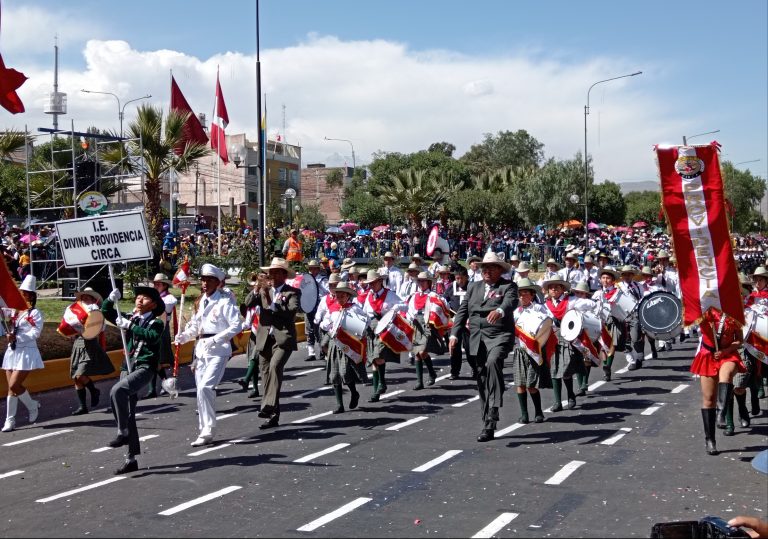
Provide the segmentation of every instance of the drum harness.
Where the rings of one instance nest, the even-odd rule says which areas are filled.
[[[718,352],[720,347],[719,342],[722,336],[727,316],[723,313],[718,324],[717,330],[715,332],[714,324],[709,323],[712,327],[715,339],[714,340],[716,346],[712,347],[703,342],[703,338],[700,345],[713,354]]]

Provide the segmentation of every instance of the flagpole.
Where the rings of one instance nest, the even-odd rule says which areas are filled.
[[[217,167],[216,172],[217,194],[217,255],[221,257],[221,248],[222,244],[221,233],[221,212],[220,195],[221,193],[220,178],[221,146],[221,129],[217,129]],[[218,120],[217,115],[219,113],[218,106],[218,102],[219,96],[218,92],[219,88],[219,72],[217,66],[217,87],[214,112],[214,121]]]
[[[261,87],[260,48],[259,0],[256,0],[256,77],[257,111],[258,145],[259,152],[258,163],[262,183],[260,191],[259,202],[260,223],[259,230],[259,256],[260,266],[266,266],[266,260],[265,256],[266,224],[266,181],[264,151],[265,140],[262,131]]]

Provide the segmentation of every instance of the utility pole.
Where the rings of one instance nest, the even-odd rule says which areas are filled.
[[[195,164],[195,200],[194,204],[195,208],[195,216],[199,215],[198,204],[198,189],[200,173],[199,172],[199,166],[197,162]]]

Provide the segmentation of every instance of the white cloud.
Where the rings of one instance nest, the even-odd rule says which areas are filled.
[[[97,36],[100,29],[81,12],[76,11],[77,4],[73,3],[74,10],[63,5],[54,10],[20,4],[3,3],[2,49],[6,59],[21,55],[44,53],[51,53],[51,65],[53,61],[53,54],[54,38],[57,37],[60,50],[70,45],[82,43],[82,35]]]
[[[566,159],[583,150],[585,92],[591,83],[610,74],[633,71],[637,66],[612,58],[596,59],[577,65],[523,55],[506,57],[465,56],[448,51],[410,51],[404,44],[378,40],[346,42],[330,36],[311,35],[293,47],[262,50],[262,80],[267,96],[269,135],[282,131],[282,105],[286,104],[286,141],[303,146],[303,164],[320,161],[336,151],[352,162],[348,143],[324,140],[324,136],[352,140],[358,164],[370,162],[372,153],[378,150],[412,152],[427,148],[432,142],[447,141],[457,145],[457,157],[481,140],[484,132],[525,129],[544,144],[546,155]],[[68,127],[71,119],[79,131],[91,125],[117,130],[117,103],[112,96],[82,94],[80,88],[112,92],[120,96],[121,102],[150,93],[152,103],[168,106],[170,68],[193,109],[212,114],[216,68],[220,66],[221,82],[230,117],[229,133],[245,132],[254,140],[256,135],[255,56],[227,52],[204,60],[171,50],[142,51],[123,41],[89,40],[82,53],[87,67],[83,70],[62,69],[59,90],[69,93],[69,112],[59,123]],[[590,137],[589,150],[595,159],[597,179],[646,179],[655,177],[655,167],[650,147],[668,131],[650,118],[670,120],[669,111],[646,90],[650,80],[617,81],[591,94]],[[5,120],[6,125],[50,126],[50,119],[41,113],[45,95],[52,89],[52,68],[15,66],[31,78],[20,91],[29,113]],[[126,108],[126,123],[134,116],[136,102]]]

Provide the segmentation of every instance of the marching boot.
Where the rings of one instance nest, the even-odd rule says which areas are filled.
[[[18,403],[18,397],[9,394],[7,397],[7,416],[4,424],[1,430],[3,432],[9,432],[15,430],[15,416],[17,411]]]
[[[716,421],[717,428],[724,428],[726,421],[725,414],[726,416],[726,408],[729,401],[732,401],[733,391],[733,384],[720,382],[722,383],[718,383],[717,402],[717,423]]]
[[[380,398],[379,387],[380,379],[380,375],[378,371],[378,365],[376,370],[374,370],[372,374],[372,381],[373,393],[367,402],[378,402]]]
[[[750,389],[751,412],[754,417],[760,415],[761,411],[759,400],[758,386],[761,385],[761,380],[758,378],[753,376],[753,379],[749,389]]]
[[[539,391],[534,393],[530,393],[531,400],[533,401],[535,414],[535,420],[534,418],[535,423],[542,423],[544,420],[544,415],[541,406],[541,396]]]
[[[355,383],[354,382],[347,385],[351,393],[351,396],[349,406],[350,410],[357,408],[358,406],[360,394],[356,389]]]
[[[378,365],[377,364],[377,368],[379,376],[379,395],[383,394],[387,392],[387,388],[385,376],[386,368],[386,363],[382,363]]]
[[[414,386],[413,390],[420,390],[424,389],[423,378],[423,363],[419,358],[415,362],[415,366],[417,378],[417,382],[416,386]]]
[[[431,358],[429,356],[423,360],[428,370],[428,375],[429,377],[426,385],[430,386],[434,385],[436,381],[436,372],[433,366]]]
[[[725,426],[723,434],[725,436],[734,436],[733,406],[734,400],[732,394],[726,403],[726,407],[725,416],[726,417]]]
[[[554,378],[552,380],[555,404],[550,408],[551,412],[558,412],[563,410],[561,397],[562,383],[562,379]]]
[[[80,404],[79,408],[75,410],[72,414],[74,416],[87,414],[89,413],[88,409],[86,405],[86,391],[85,387],[80,389],[76,389],[77,396]]]
[[[27,409],[29,413],[29,423],[32,424],[36,422],[41,404],[37,401],[31,398],[29,391],[25,391],[25,392],[17,396],[19,400]]]
[[[527,392],[522,393],[517,393],[517,396],[519,403],[521,411],[521,415],[518,421],[524,424],[528,424],[529,420],[527,404]]]
[[[578,396],[586,396],[587,389],[587,385],[585,381],[585,375],[581,374],[576,374],[576,376],[578,387],[578,392],[575,394]]]
[[[95,385],[91,379],[86,385],[86,387],[90,393],[91,401],[91,407],[92,409],[97,407],[99,403],[100,397],[101,392]]]
[[[746,393],[740,394],[733,393],[737,403],[740,421],[740,425],[744,428],[748,428],[750,425],[750,418],[746,403]],[[732,419],[733,401],[730,405],[731,407],[731,422],[733,421]]]
[[[705,409],[701,409],[702,416],[704,427],[706,446],[706,450],[709,455],[719,455],[716,445],[715,435],[716,431],[715,424],[716,422],[717,410],[713,408],[709,408]]]
[[[603,377],[604,381],[611,381],[611,368],[614,357],[613,355],[609,355],[603,363],[603,367],[602,368],[604,375]]]
[[[563,383],[566,387],[567,395],[568,409],[574,409],[576,406],[576,396],[574,392],[573,385],[573,378],[563,378]]]
[[[337,408],[333,412],[333,414],[337,414],[344,413],[345,410],[343,404],[342,392],[342,388],[341,384],[333,384],[334,392],[337,404]]]

